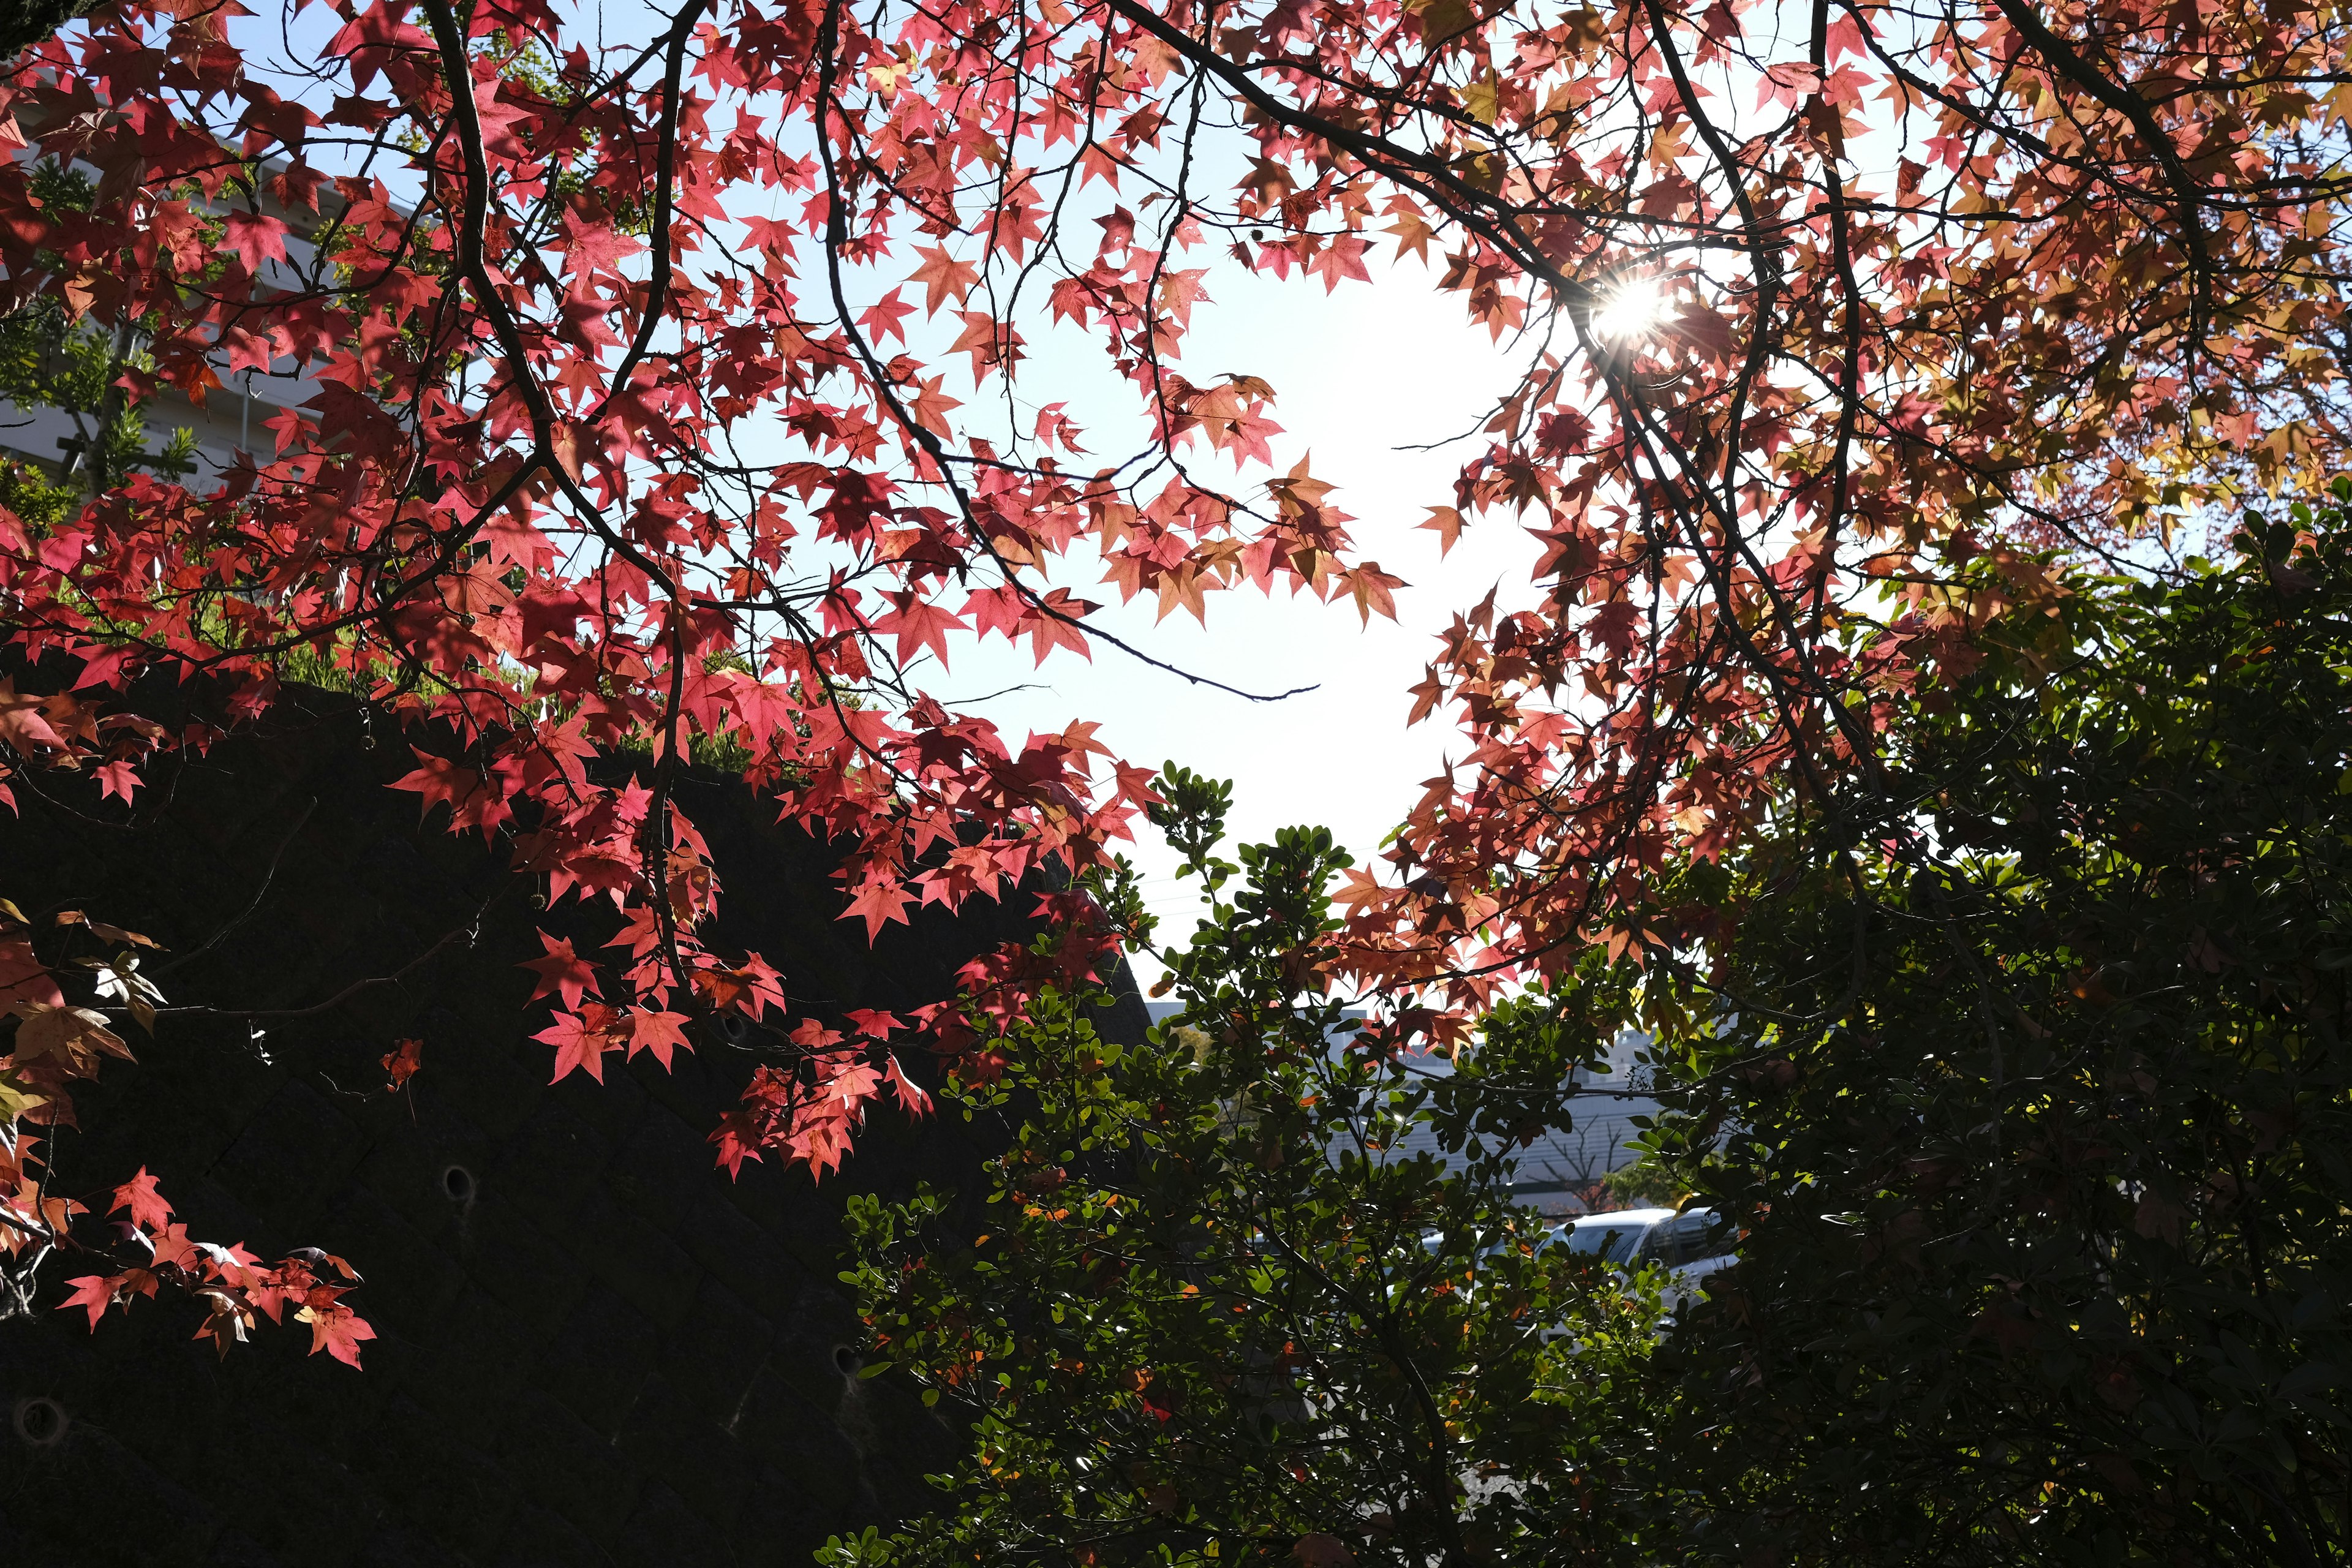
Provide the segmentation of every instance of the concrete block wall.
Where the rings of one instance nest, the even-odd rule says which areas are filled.
[[[664,1074],[646,1058],[550,1086],[545,1002],[526,1008],[536,922],[588,946],[610,934],[611,915],[538,911],[503,849],[416,825],[416,797],[383,787],[413,764],[385,722],[320,693],[150,786],[131,813],[77,791],[44,800],[19,785],[22,819],[0,827],[0,892],[31,911],[68,906],[155,936],[177,957],[215,945],[161,979],[170,1003],[303,1013],[261,1022],[170,1019],[82,1100],[87,1134],[66,1133],[58,1150],[62,1187],[96,1193],[147,1164],[196,1236],[274,1256],[310,1244],[348,1258],[367,1278],[353,1301],[379,1331],[359,1373],[307,1351],[308,1333],[289,1324],[217,1363],[192,1303],[143,1301],[91,1334],[79,1312],[0,1322],[0,1417],[52,1400],[68,1424],[38,1443],[0,1426],[0,1561],[14,1568],[114,1564],[803,1564],[826,1536],[926,1508],[922,1474],[954,1452],[955,1437],[890,1377],[856,1377],[855,1317],[836,1281],[845,1194],[968,1181],[988,1131],[940,1118],[914,1129],[878,1118],[846,1171],[818,1187],[803,1174],[749,1164],[736,1183],[713,1167],[706,1135],[751,1067],[741,1056],[705,1050]],[[959,963],[1021,931],[1018,909],[927,915],[871,946],[839,910],[826,853],[741,790],[700,781],[681,794],[724,877],[720,939],[763,952],[804,1012],[907,1005],[947,994]],[[424,1040],[423,1068],[403,1094],[385,1093],[378,1058],[403,1035]],[[400,981],[307,1013],[358,979],[388,974],[455,931],[462,933]],[[1131,989],[1105,1032],[1134,1038],[1146,1024]]]

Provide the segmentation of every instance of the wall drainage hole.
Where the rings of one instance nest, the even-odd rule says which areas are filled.
[[[31,1446],[45,1447],[55,1445],[62,1438],[70,1421],[62,1405],[53,1399],[37,1396],[19,1399],[14,1409],[14,1429],[19,1439]]]
[[[476,1194],[476,1182],[471,1173],[462,1166],[453,1165],[445,1170],[442,1175],[442,1185],[445,1193],[451,1201],[462,1204],[470,1202]]]
[[[846,1345],[835,1347],[833,1354],[835,1364],[844,1376],[856,1376],[862,1368],[862,1360],[856,1351]]]

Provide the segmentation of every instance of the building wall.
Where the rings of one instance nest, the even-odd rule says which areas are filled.
[[[317,395],[320,386],[314,375],[296,375],[291,356],[279,356],[272,371],[231,371],[223,353],[213,365],[223,384],[207,390],[201,403],[177,388],[166,385],[142,405],[148,456],[160,456],[176,430],[190,429],[196,439],[195,469],[179,480],[199,493],[210,490],[245,452],[261,465],[274,459],[276,437],[267,423],[286,409],[301,407]],[[0,456],[30,460],[54,478],[66,454],[65,444],[79,437],[73,416],[54,408],[25,408],[0,399]],[[289,225],[286,260],[263,259],[260,277],[264,284],[291,291],[307,287],[305,274],[318,258],[312,239],[320,216],[307,209],[289,207],[264,194],[258,210]],[[334,198],[331,189],[323,199],[332,212]]]
[[[178,428],[193,429],[197,442],[195,470],[178,480],[198,493],[209,492],[243,451],[252,454],[257,465],[273,460],[276,437],[267,423],[279,415],[292,393],[306,397],[316,390],[287,378],[278,380],[239,374],[227,377],[226,386],[210,390],[202,407],[175,389],[166,389],[142,406],[148,455],[160,455]],[[54,408],[24,408],[0,400],[0,454],[33,461],[54,478],[66,453],[62,443],[78,437],[73,416]]]
[[[1570,1127],[1546,1133],[1518,1152],[1513,1197],[1541,1214],[1565,1215],[1585,1212],[1581,1194],[1598,1180],[1639,1157],[1633,1141],[1643,1132],[1636,1119],[1656,1116],[1660,1103],[1648,1093],[1647,1071],[1637,1061],[1649,1040],[1638,1032],[1627,1031],[1614,1042],[1605,1072],[1579,1086]],[[1433,1129],[1416,1126],[1392,1146],[1393,1156],[1407,1158],[1426,1152],[1458,1171],[1463,1159],[1442,1149]],[[1183,1011],[1181,1002],[1162,1000],[1143,1004],[1152,1023],[1165,1022]],[[1450,1072],[1449,1063],[1433,1057],[1421,1064],[1425,1072]],[[1364,1009],[1349,1008],[1343,1015],[1350,1019],[1369,1016]]]
[[[856,1321],[836,1281],[844,1194],[971,1182],[989,1131],[940,1119],[914,1130],[878,1115],[845,1173],[816,1186],[804,1174],[748,1164],[738,1182],[713,1168],[706,1135],[751,1064],[709,1050],[663,1074],[648,1059],[550,1086],[545,1003],[527,1006],[537,924],[602,941],[611,919],[536,911],[504,854],[416,824],[416,797],[383,787],[412,764],[399,736],[322,694],[273,712],[263,734],[229,742],[142,790],[135,813],[83,793],[47,802],[18,784],[22,820],[0,826],[0,889],[28,910],[68,905],[152,934],[179,955],[215,945],[160,981],[171,1004],[300,1010],[457,936],[398,984],[370,987],[346,1005],[261,1025],[167,1019],[135,1067],[112,1062],[57,1152],[64,1187],[95,1193],[147,1165],[198,1237],[243,1241],[266,1258],[313,1244],[349,1258],[368,1279],[352,1300],[379,1331],[358,1373],[307,1350],[299,1327],[263,1332],[224,1363],[191,1338],[202,1313],[190,1302],[141,1302],[92,1334],[79,1312],[0,1322],[0,1417],[52,1400],[68,1416],[63,1436],[38,1445],[0,1426],[0,1561],[14,1568],[111,1564],[802,1564],[826,1535],[919,1510],[957,1438],[892,1379],[852,1376]],[[935,910],[869,948],[858,924],[841,922],[827,855],[741,789],[697,782],[680,798],[723,869],[720,940],[756,948],[783,972],[796,1008],[826,1014],[946,995],[961,962],[1023,929],[998,905],[950,921]],[[423,1068],[404,1093],[385,1093],[378,1058],[403,1035],[424,1039]],[[1143,1015],[1131,989],[1105,1032],[1139,1038]]]

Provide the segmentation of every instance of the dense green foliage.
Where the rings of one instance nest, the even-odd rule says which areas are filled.
[[[76,425],[78,447],[64,456],[64,487],[95,494],[121,483],[133,469],[147,469],[173,479],[192,471],[196,443],[192,429],[174,430],[161,454],[150,454],[142,400],[130,395],[122,384],[126,371],[143,368],[134,336],[124,329],[110,332],[71,321],[53,300],[46,296],[26,310],[0,318],[0,398],[20,408],[53,407],[68,415]]]
[[[1873,816],[1848,801],[1790,803],[1770,836],[1727,865],[1686,864],[1656,886],[1660,923],[1687,939],[1644,986],[1674,1113],[1659,1141],[1671,1163],[1749,1230],[1734,1285],[1718,1289],[1659,1364],[1707,1428],[1672,1444],[1665,1470],[1627,1474],[1633,1489],[1686,1488],[1705,1545],[1737,1562],[2339,1563],[2352,1552],[2352,1448],[2340,1389],[2352,1372],[2352,1108],[2346,1033],[2352,921],[2352,525],[2304,509],[2243,539],[2246,563],[2161,581],[2075,578],[2058,605],[1997,623],[1970,679],[1916,700],[1891,761],[1906,815]],[[1930,851],[1895,858],[1876,846],[1907,834]]]
[[[78,509],[83,498],[71,486],[55,483],[30,465],[18,461],[0,459],[0,507],[5,507],[35,528],[52,528]]]
[[[1601,1197],[1607,1206],[1621,1208],[1654,1205],[1675,1206],[1687,1189],[1682,1173],[1654,1157],[1643,1156],[1608,1173],[1599,1184]]]
[[[1163,822],[1213,891],[1212,918],[1171,968],[1185,1010],[1137,1049],[1100,1040],[1080,998],[1048,1003],[1002,1042],[1003,1077],[958,1086],[950,1103],[1007,1130],[983,1203],[961,1211],[942,1194],[854,1209],[858,1287],[884,1356],[976,1437],[972,1462],[944,1481],[940,1518],[907,1534],[840,1544],[835,1562],[1224,1563],[1273,1560],[1472,1563],[1511,1558],[1573,1508],[1583,1431],[1640,1363],[1658,1315],[1654,1290],[1559,1247],[1542,1247],[1544,1223],[1510,1205],[1508,1151],[1518,1137],[1565,1117],[1568,1074],[1601,1040],[1594,1016],[1564,1005],[1527,1004],[1490,1016],[1479,1052],[1455,1070],[1385,1050],[1349,1024],[1312,972],[1336,857],[1328,834],[1297,828],[1216,861],[1220,791],[1171,770]],[[1461,1166],[1390,1152],[1414,1127],[1430,1127]],[[1619,993],[1596,968],[1589,1000]]]

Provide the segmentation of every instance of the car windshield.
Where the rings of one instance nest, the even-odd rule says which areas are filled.
[[[1631,1261],[1643,1227],[1600,1225],[1580,1225],[1574,1226],[1567,1239],[1568,1247],[1574,1252],[1599,1255],[1604,1261],[1621,1263]]]

